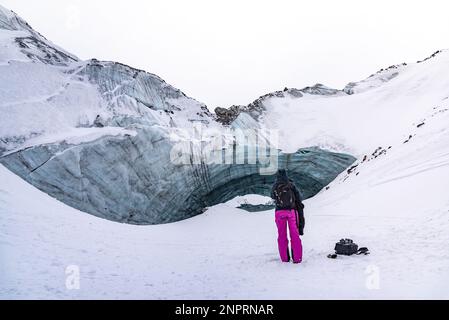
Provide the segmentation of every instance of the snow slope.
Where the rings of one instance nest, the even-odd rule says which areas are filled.
[[[281,263],[278,258],[273,212],[250,213],[234,208],[242,198],[212,207],[206,213],[184,221],[164,225],[142,226],[120,224],[97,218],[67,206],[33,187],[0,165],[0,299],[141,298],[165,299],[248,298],[256,299],[365,298],[387,299],[394,298],[449,298],[449,198],[446,193],[449,188],[449,51],[444,51],[420,63],[391,67],[341,90],[305,90],[295,97],[270,95],[258,102],[265,107],[257,121],[243,113],[233,122],[242,128],[258,126],[281,130],[280,148],[289,153],[303,147],[316,146],[357,156],[356,166],[344,173],[316,196],[306,201],[306,233],[304,237],[304,262],[299,265]],[[186,96],[156,76],[112,62],[82,61],[51,44],[14,14],[0,7],[0,152],[4,153],[36,145],[66,141],[76,144],[98,139],[102,136],[134,135],[133,127],[143,124],[151,127],[181,128],[195,121],[210,120],[204,105]],[[371,255],[326,259],[334,243],[343,237],[351,237],[362,246],[370,247]],[[65,269],[72,264],[80,267],[80,290],[67,290]],[[106,125],[100,129],[93,125],[98,115]],[[373,274],[380,282],[373,286]]]
[[[449,95],[449,51],[445,50],[424,62],[397,66],[380,72],[360,82],[351,85],[351,94],[324,95],[311,95],[306,94],[300,98],[296,98],[289,96],[282,98],[273,97],[264,101],[264,106],[267,110],[261,117],[260,121],[266,127],[280,130],[280,147],[285,151],[291,151],[301,147],[315,145],[331,150],[344,152],[357,156],[362,156],[380,146],[387,147],[392,144],[400,141],[409,135],[409,131],[437,106],[441,104]]]
[[[344,173],[331,184],[329,189],[306,201],[306,233],[303,238],[304,260],[301,265],[285,264],[279,262],[276,245],[276,233],[272,212],[250,213],[234,208],[242,199],[215,206],[202,215],[176,223],[143,227],[114,223],[85,214],[61,203],[34,188],[4,168],[0,166],[0,254],[1,260],[0,297],[9,299],[26,298],[68,299],[76,298],[208,299],[278,299],[349,298],[362,299],[449,298],[449,256],[447,248],[449,241],[449,179],[449,132],[447,126],[449,118],[449,103],[426,115],[426,124],[414,130],[412,139],[406,143],[398,143],[378,157],[371,156],[350,174]],[[333,243],[342,237],[351,237],[363,246],[368,246],[372,253],[367,256],[338,257],[335,261],[325,257],[333,248]],[[70,265],[80,266],[80,290],[67,290],[65,268]],[[378,272],[379,287],[369,285],[373,272]]]

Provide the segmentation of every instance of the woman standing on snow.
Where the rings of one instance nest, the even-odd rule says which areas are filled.
[[[293,263],[300,263],[302,260],[302,245],[300,237],[303,233],[305,222],[303,210],[304,206],[299,192],[292,180],[288,179],[287,173],[285,169],[278,170],[276,180],[272,188],[271,197],[276,202],[275,219],[278,230],[278,246],[281,259],[284,262],[290,262],[290,254],[288,246],[287,227],[288,226],[290,236],[292,257]]]

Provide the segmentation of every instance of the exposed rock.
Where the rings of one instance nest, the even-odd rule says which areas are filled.
[[[353,165],[348,169],[347,170],[347,174],[351,174],[358,166],[358,164],[354,165]]]
[[[232,105],[229,109],[218,107],[214,110],[216,115],[216,120],[225,125],[229,125],[230,124],[237,118],[241,111],[242,106]]]
[[[104,124],[104,120],[102,119],[100,115],[97,115],[96,119],[94,121],[94,127],[99,127],[101,128],[105,126]]]
[[[334,89],[330,88],[322,84],[317,84],[311,87],[307,87],[300,90],[302,92],[314,95],[334,95],[342,92],[340,91],[342,90]]]
[[[409,135],[409,137],[403,142],[404,144],[407,143],[412,139],[413,135]]]
[[[303,96],[302,90],[301,90],[294,88],[288,88],[286,92],[291,95],[291,96],[295,98],[299,98]]]
[[[438,50],[435,52],[430,56],[422,60],[417,61],[417,63],[421,63],[429,60],[430,59],[434,58],[436,56],[440,53],[442,52],[442,50]]]
[[[64,52],[64,51],[56,49],[55,47],[51,46],[46,42],[37,37],[19,37],[15,39],[17,43],[22,49],[21,51],[30,59],[35,61],[39,61],[48,64],[59,66],[66,66],[73,62],[78,61],[77,58]]]

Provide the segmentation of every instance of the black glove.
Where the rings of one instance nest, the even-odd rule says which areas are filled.
[[[304,213],[304,209],[303,211],[304,206],[298,210],[299,226],[298,224],[299,234],[302,236],[304,234],[305,220]]]
[[[297,214],[297,223],[299,234],[302,236],[304,234],[304,230],[305,222],[304,216],[303,205],[302,207],[298,207],[296,210]]]

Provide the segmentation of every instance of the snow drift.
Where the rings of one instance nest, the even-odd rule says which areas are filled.
[[[92,61],[83,62],[59,49],[60,54],[47,48],[54,46],[26,26],[22,20],[5,9],[0,10],[0,70],[2,162],[7,166],[20,160],[20,156],[36,150],[36,164],[44,162],[49,155],[58,155],[49,162],[78,161],[73,148],[91,144],[90,153],[97,154],[98,168],[108,166],[108,146],[137,139],[157,145],[166,132],[172,134],[191,120],[223,128],[214,118],[231,127],[277,129],[280,133],[280,149],[286,154],[314,146],[331,153],[355,155],[356,161],[313,197],[305,201],[307,223],[303,239],[304,259],[301,265],[279,263],[276,245],[276,233],[272,211],[249,213],[235,208],[243,203],[262,203],[268,199],[245,196],[214,206],[199,216],[170,224],[150,226],[137,226],[114,223],[88,215],[64,204],[31,186],[0,165],[0,298],[53,298],[254,299],[368,298],[383,299],[447,299],[449,276],[449,197],[449,51],[441,51],[418,63],[399,64],[382,70],[359,82],[353,82],[340,90],[318,85],[303,89],[287,89],[260,97],[252,104],[210,114],[202,104],[185,96],[155,76],[115,63]],[[325,258],[340,237],[350,237],[360,245],[369,247],[371,256]],[[67,266],[79,266],[81,287],[71,291],[65,286]],[[165,166],[157,156],[168,143],[152,151],[153,157],[141,159],[159,168]],[[28,48],[17,45],[16,37],[35,37],[38,41],[23,42]],[[155,172],[150,181],[165,179],[168,171]],[[126,185],[128,181],[117,176],[117,183]],[[74,167],[70,174],[82,178]],[[141,134],[143,125],[153,128]],[[312,160],[309,167],[315,167],[317,162]],[[115,172],[128,172],[126,167]]]

